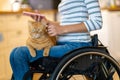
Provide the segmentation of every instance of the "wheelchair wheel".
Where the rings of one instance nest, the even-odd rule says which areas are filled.
[[[58,65],[52,75],[50,79],[51,80],[120,80],[120,67],[118,63],[117,63],[115,59],[112,58],[109,54],[106,49],[104,50],[100,48],[81,48],[83,49],[78,49],[69,53],[69,55],[65,56],[62,60]]]

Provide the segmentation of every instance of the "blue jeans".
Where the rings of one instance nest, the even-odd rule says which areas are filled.
[[[29,52],[28,48],[26,46],[22,46],[20,47],[14,48],[11,53],[10,58],[10,63],[13,71],[13,75],[15,79],[16,80],[22,80],[24,75],[29,69],[29,63],[34,61],[42,57],[43,57],[43,50],[37,50],[36,53],[37,54],[36,57],[32,57]],[[77,48],[88,46],[92,46],[92,43],[91,42],[85,43],[87,42],[60,42],[62,43],[58,42],[56,46],[54,46],[50,49],[49,56],[54,57],[60,57],[64,56],[67,52],[71,51]]]

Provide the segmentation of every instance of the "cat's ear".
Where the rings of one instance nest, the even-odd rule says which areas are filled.
[[[32,21],[28,20],[28,26],[31,27],[32,27],[35,22],[36,21]]]
[[[29,19],[28,24],[28,29],[31,30],[33,29],[33,25],[34,21],[30,21]]]
[[[30,25],[34,22],[29,20],[28,23],[28,25]]]

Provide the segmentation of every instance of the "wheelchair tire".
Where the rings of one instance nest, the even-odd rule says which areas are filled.
[[[63,58],[55,69],[53,73],[50,78],[50,80],[120,80],[120,66],[116,60],[112,57],[111,57],[107,51],[102,49],[103,48],[88,47],[90,48],[84,48],[75,50],[69,53],[69,55],[68,55]],[[82,79],[78,78],[75,78],[76,76],[79,77],[77,76],[81,77],[82,75]]]

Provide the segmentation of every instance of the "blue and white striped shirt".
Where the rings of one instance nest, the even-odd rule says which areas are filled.
[[[58,7],[58,9],[60,17],[60,25],[64,25],[77,24],[83,22],[84,22],[84,23],[86,26],[88,30],[88,32],[84,33],[70,33],[62,35],[61,34],[58,38],[58,41],[62,42],[66,41],[73,42],[89,42],[91,40],[90,35],[90,31],[97,30],[102,28],[102,18],[99,4],[98,0],[61,0],[61,2]]]

